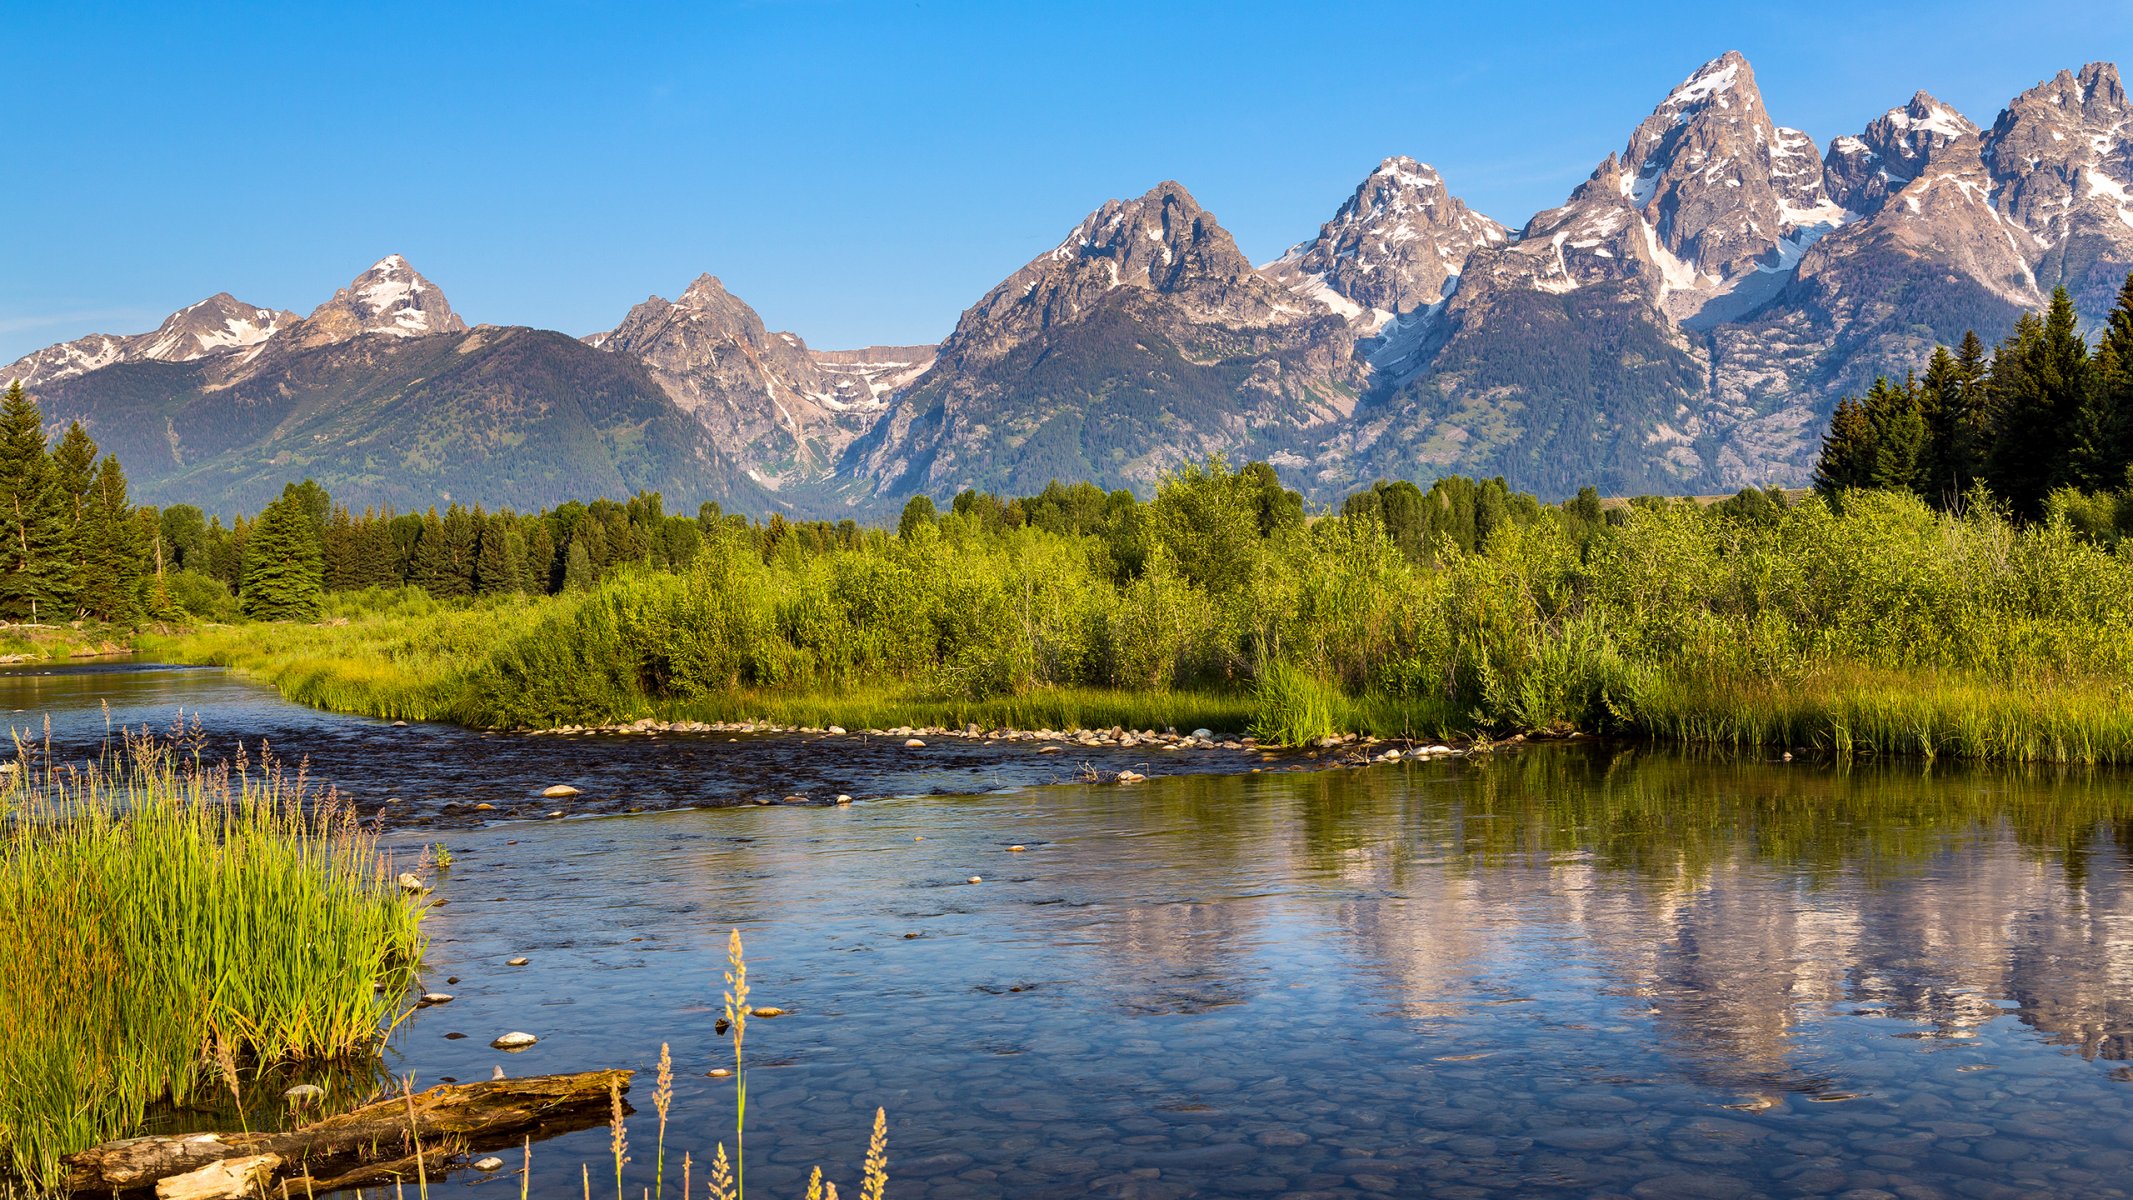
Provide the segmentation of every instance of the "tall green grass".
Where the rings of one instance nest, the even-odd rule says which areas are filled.
[[[41,1191],[58,1183],[60,1155],[134,1130],[157,1101],[187,1102],[234,1086],[237,1075],[272,1062],[369,1056],[398,1010],[423,948],[417,907],[402,895],[372,840],[330,796],[312,795],[269,763],[206,767],[173,745],[141,738],[98,768],[36,770],[24,755],[0,796],[0,1174]]]

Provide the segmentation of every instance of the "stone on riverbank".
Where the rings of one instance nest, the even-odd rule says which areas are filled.
[[[579,789],[571,786],[558,784],[547,787],[540,793],[543,798],[556,799],[574,797],[581,794]]]

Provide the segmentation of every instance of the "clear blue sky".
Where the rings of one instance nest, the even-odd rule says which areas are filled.
[[[1262,261],[1310,234],[1381,157],[1402,152],[1433,163],[1471,204],[1513,226],[1560,199],[1689,70],[1731,47],[1751,57],[1774,116],[1825,143],[1924,87],[1986,124],[2016,91],[2091,58],[2133,58],[2133,6],[2113,0],[1884,3],[1209,4],[842,3],[824,0],[686,4],[159,5],[10,2],[1,15],[0,358],[91,331],[139,332],[179,306],[223,289],[252,302],[306,311],[383,253],[404,252],[470,321],[542,325],[580,334],[608,327],[646,294],[676,295],[698,272],[714,272],[770,322],[823,347],[939,339],[964,307],[1106,199],[1178,178]]]

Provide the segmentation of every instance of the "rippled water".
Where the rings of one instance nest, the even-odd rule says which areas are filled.
[[[1704,760],[1637,749],[1539,747],[1493,759],[1294,774],[1164,776],[1131,788],[1048,785],[965,796],[901,796],[886,782],[853,808],[720,808],[396,834],[449,842],[427,982],[457,999],[416,1014],[394,1040],[395,1066],[425,1081],[652,1063],[667,1040],[681,1069],[668,1152],[706,1154],[731,1123],[731,1081],[704,1077],[730,1050],[713,1032],[723,937],[735,925],[747,936],[756,1001],[792,1011],[749,1027],[750,1182],[759,1195],[795,1195],[809,1163],[853,1184],[874,1107],[889,1110],[892,1196],[1973,1196],[2115,1196],[2133,1190],[2133,989],[2133,794],[2123,776],[2010,775]],[[358,787],[446,797],[452,780],[521,793],[566,769],[624,783],[680,745],[489,738],[430,727],[361,733],[373,724],[299,711],[211,672],[135,672],[164,682],[118,684],[98,672],[36,699],[84,715],[80,697],[121,686],[142,715],[181,700],[226,734],[267,732]],[[580,1163],[611,1188],[604,1128],[535,1145],[534,1193],[580,1195]],[[648,1077],[639,1078],[627,1195],[650,1183],[655,1134]],[[540,1035],[533,1050],[505,1056],[486,1043],[509,1028]],[[682,751],[709,772],[725,742]],[[6,678],[0,696],[25,709],[28,685]]]

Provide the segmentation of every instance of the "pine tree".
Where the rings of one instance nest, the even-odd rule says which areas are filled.
[[[327,591],[360,590],[364,585],[360,539],[355,520],[344,506],[336,505],[328,520],[322,537],[323,585]]]
[[[1833,498],[1845,490],[1869,486],[1874,470],[1874,432],[1862,400],[1845,396],[1836,406],[1813,476],[1814,487],[1824,495]]]
[[[113,623],[126,624],[138,618],[143,564],[140,525],[129,503],[127,481],[116,457],[103,456],[87,495],[77,547],[81,569],[75,602],[85,613]]]
[[[563,572],[562,587],[564,591],[581,591],[589,589],[596,580],[590,556],[581,538],[573,537],[564,556],[565,564]]]
[[[525,536],[525,591],[534,595],[551,594],[559,585],[557,557],[553,527],[550,521],[544,518],[531,518]]]
[[[2133,272],[2129,274],[2111,311],[2107,316],[2096,356],[2094,386],[2102,393],[2108,450],[2103,472],[2109,477],[2104,485],[2114,489],[2133,486]]]
[[[2020,316],[2013,332],[1995,350],[1989,375],[1990,400],[1989,443],[1985,477],[1993,492],[2008,503],[2017,515],[2031,519],[2041,514],[2044,497],[2049,490],[2053,461],[2061,450],[2053,399],[2036,369],[2043,337],[2043,324],[2033,313]]]
[[[257,620],[316,620],[323,598],[323,547],[309,498],[293,484],[286,486],[281,498],[264,508],[246,534],[241,602],[245,614]]]
[[[393,517],[389,510],[381,513],[367,508],[357,527],[355,569],[360,586],[388,588],[399,586],[404,582],[400,571],[400,556],[392,531]]]
[[[1923,492],[1921,471],[1928,438],[1918,390],[1909,378],[1900,386],[1880,377],[1872,386],[1864,404],[1865,415],[1872,432],[1873,456],[1866,475],[1866,486],[1882,489]]]
[[[11,385],[0,403],[0,542],[0,614],[12,619],[35,619],[54,616],[53,604],[65,595],[72,569],[65,556],[66,524],[64,507],[53,479],[53,469],[46,447],[41,413],[17,383]]]
[[[1935,350],[1919,389],[1920,408],[1926,427],[1926,442],[1920,465],[1919,485],[1929,502],[1944,510],[1956,508],[1978,479],[1983,468],[1986,428],[1983,345],[1974,332],[1966,333],[1959,353],[1951,355],[1944,346]]]
[[[516,592],[523,586],[523,544],[514,538],[516,521],[505,513],[483,518],[479,525],[474,563],[474,592],[481,595],[495,595]]]
[[[410,585],[420,587],[433,596],[441,598],[450,594],[452,572],[451,555],[445,542],[443,521],[432,506],[420,517],[419,532],[408,558],[407,581]]]

